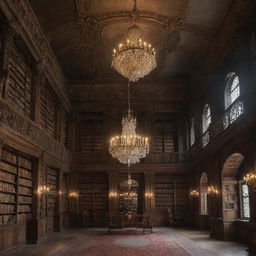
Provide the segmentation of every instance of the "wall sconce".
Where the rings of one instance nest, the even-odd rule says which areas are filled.
[[[214,196],[218,195],[219,192],[217,188],[218,187],[210,186],[208,188],[208,193],[210,196]]]
[[[251,172],[249,173],[243,178],[244,180],[247,184],[248,185],[255,187],[256,187],[256,172]]]
[[[190,197],[193,198],[198,198],[199,196],[199,191],[196,190],[192,190],[190,193]]]
[[[145,198],[150,199],[154,198],[153,197],[153,193],[146,192],[145,194]]]
[[[39,193],[41,194],[45,194],[49,193],[50,190],[49,187],[48,187],[44,185],[45,186],[41,186],[39,189]]]
[[[74,192],[70,192],[69,195],[70,198],[76,198],[76,200],[79,196],[79,194],[78,193],[73,191]]]
[[[118,194],[115,192],[110,192],[109,194],[109,198],[117,198]]]

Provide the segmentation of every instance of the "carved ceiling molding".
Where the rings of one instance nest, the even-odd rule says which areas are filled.
[[[37,51],[38,58],[43,65],[46,72],[47,77],[53,86],[55,91],[57,90],[57,94],[61,97],[64,102],[65,107],[70,111],[70,105],[66,91],[66,81],[64,75],[56,57],[51,47],[50,46],[49,42],[45,36],[37,19],[28,1],[29,0],[4,0],[0,2],[5,5],[13,15],[13,21],[11,25],[15,27],[18,23],[22,27],[27,37],[29,38],[29,42],[31,42],[35,51]]]

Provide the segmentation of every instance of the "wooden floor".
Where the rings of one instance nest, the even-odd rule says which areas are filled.
[[[104,250],[104,240],[107,245],[111,243],[113,244],[113,240],[117,241],[115,245],[111,247],[111,252],[104,253],[104,255],[123,256],[128,256],[132,255],[132,250],[124,250],[125,247],[131,247],[141,251],[136,255],[149,255],[145,250],[143,253],[143,246],[150,247],[155,242],[159,245],[159,241],[161,242],[162,237],[167,238],[168,246],[173,250],[175,250],[175,254],[171,253],[168,255],[182,256],[186,255],[195,256],[243,256],[248,255],[246,251],[246,246],[235,242],[231,242],[217,241],[210,238],[207,232],[203,231],[195,231],[183,229],[155,228],[153,235],[142,235],[134,233],[134,230],[130,230],[117,233],[108,234],[106,229],[96,229],[84,230],[80,229],[67,231],[60,233],[54,233],[48,236],[47,240],[43,241],[38,245],[25,245],[21,247],[2,252],[0,252],[0,255],[9,256],[65,256],[100,255],[102,250]],[[97,247],[89,253],[91,244],[96,243]],[[145,243],[148,238],[152,239],[152,236],[154,238],[149,244]],[[117,250],[122,245],[122,254]],[[150,255],[154,255],[152,250],[150,250]],[[161,253],[155,256],[162,255],[160,248]]]

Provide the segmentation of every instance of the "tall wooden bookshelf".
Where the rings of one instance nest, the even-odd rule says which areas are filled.
[[[173,178],[171,175],[163,174],[160,173],[155,175],[155,207],[158,208],[173,208],[174,206],[174,185]]]
[[[0,165],[0,226],[11,224],[25,222],[32,218],[32,205],[33,183],[33,176],[32,161],[7,150],[3,149],[2,151]]]
[[[188,205],[188,182],[186,177],[181,175],[173,175],[166,173],[156,173],[155,176],[155,206],[158,212],[164,215],[171,215],[176,218],[185,218],[186,208]]]
[[[79,208],[81,212],[86,212],[88,217],[89,225],[94,226],[101,226],[105,225],[106,218],[106,213],[108,209],[108,182],[107,175],[103,173],[96,173],[92,174],[84,173],[80,173],[79,180]]]

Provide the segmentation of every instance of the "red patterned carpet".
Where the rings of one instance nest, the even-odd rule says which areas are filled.
[[[163,228],[154,228],[154,234],[136,234],[136,230],[126,230],[123,232],[115,232],[108,234],[107,229],[73,229],[58,233],[58,232],[50,234],[46,240],[41,242],[37,245],[28,244],[20,247],[5,251],[0,251],[0,255],[7,256],[99,256],[186,256],[247,256],[246,246],[233,242],[218,241],[210,238],[208,232],[202,231],[195,231],[183,229]]]
[[[126,232],[115,234],[107,234],[106,232],[93,230],[95,231],[86,231],[80,234],[79,238],[70,241],[66,246],[54,254],[54,256],[122,256],[193,256],[202,256],[202,253],[199,254],[193,250],[193,254],[190,253],[187,248],[181,245],[175,237],[163,232],[158,231],[158,232],[151,234],[138,234]]]

